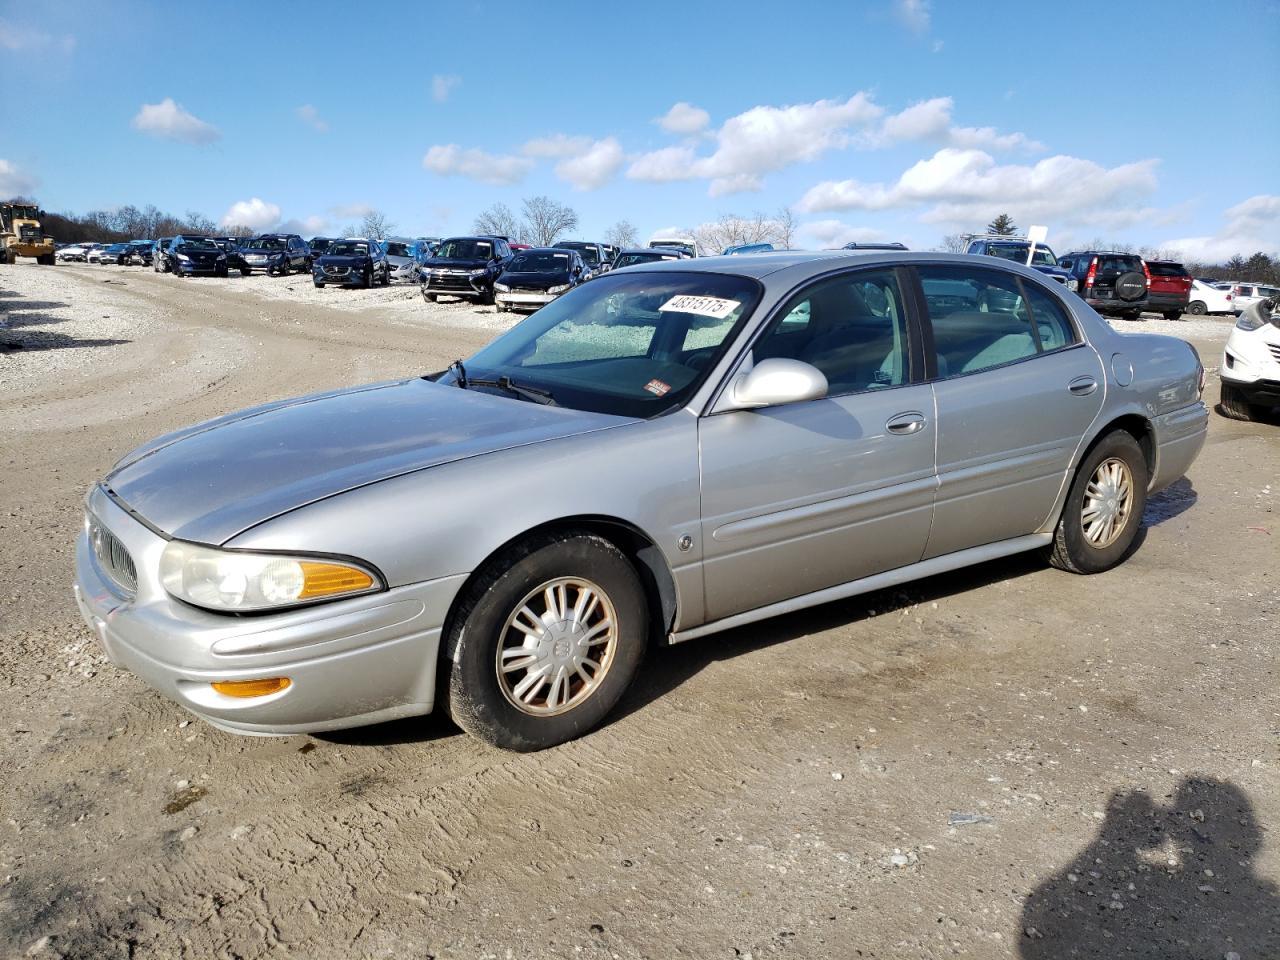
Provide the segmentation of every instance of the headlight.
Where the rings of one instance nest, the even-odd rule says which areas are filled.
[[[225,261],[226,259],[225,253],[221,255],[218,255],[216,259],[218,261]]]
[[[166,545],[160,560],[160,578],[166,590],[173,596],[196,606],[219,612],[252,612],[284,608],[347,596],[376,592],[383,588],[379,578],[372,572],[352,563],[296,557],[226,551],[175,540]]]
[[[508,285],[500,283],[495,283],[493,288],[497,291],[502,292],[509,292],[510,288]]]
[[[468,272],[468,277],[477,277],[482,276],[486,273],[486,269],[476,269]]]
[[[547,292],[550,294],[560,294],[565,292],[570,288],[568,284],[559,285],[550,287]]]
[[[176,259],[185,262],[190,260],[190,257],[187,255],[178,253],[180,254],[176,254]]]

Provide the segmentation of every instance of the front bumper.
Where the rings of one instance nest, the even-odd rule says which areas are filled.
[[[174,272],[181,274],[194,274],[215,275],[226,271],[226,263],[205,264],[191,263],[186,263],[179,261],[174,261],[173,266]]]
[[[443,621],[465,575],[397,587],[385,592],[273,614],[236,617],[205,612],[168,597],[155,575],[165,542],[97,488],[89,496],[88,507],[128,550],[137,568],[137,592],[131,597],[102,570],[83,531],[77,540],[75,595],[79,609],[112,663],[129,670],[167,697],[219,728],[243,734],[280,735],[345,728],[430,712],[434,704],[437,656]],[[211,681],[287,676],[292,684],[277,693],[247,700],[214,692]]]
[[[509,292],[497,292],[494,297],[499,304],[516,307],[537,307],[549,303],[558,298],[561,294],[553,294],[543,291],[511,291]]]
[[[489,288],[484,274],[472,278],[464,274],[453,274],[439,275],[425,274],[422,283],[424,292],[461,297],[483,297],[488,295]]]
[[[1249,331],[1233,328],[1225,345],[1222,362],[1219,372],[1220,378],[1244,394],[1248,402],[1267,405],[1280,403],[1280,329],[1267,325],[1257,330]]]

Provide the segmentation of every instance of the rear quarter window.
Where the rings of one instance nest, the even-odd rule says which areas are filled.
[[[1189,276],[1188,271],[1181,264],[1169,263],[1158,263],[1149,261],[1147,265],[1152,276],[1167,277],[1185,277]]]

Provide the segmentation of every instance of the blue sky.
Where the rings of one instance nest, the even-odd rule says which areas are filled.
[[[48,209],[82,211],[131,203],[242,221],[262,230],[289,221],[307,233],[339,230],[368,208],[380,209],[406,234],[465,232],[480,209],[547,193],[579,211],[582,237],[597,237],[625,218],[646,238],[659,229],[790,207],[800,227],[797,245],[828,246],[854,239],[890,238],[928,249],[947,233],[978,228],[1004,210],[1021,226],[1044,222],[1056,247],[1097,238],[1181,249],[1188,257],[1280,249],[1280,137],[1280,2],[1274,1],[1071,4],[889,0],[862,3],[590,4],[582,3],[248,4],[21,3],[0,1],[0,193],[33,192]],[[1127,39],[1090,46],[1088,36]]]

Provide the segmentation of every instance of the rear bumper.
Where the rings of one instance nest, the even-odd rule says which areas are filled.
[[[441,626],[464,575],[394,588],[386,592],[277,614],[237,617],[208,613],[169,598],[153,575],[165,541],[136,521],[98,490],[90,497],[90,508],[128,549],[139,571],[136,596],[125,596],[100,569],[83,531],[77,540],[75,597],[81,613],[111,662],[130,671],[171,700],[219,728],[244,734],[279,735],[344,728],[430,712],[433,706]],[[231,698],[212,689],[211,681],[288,676],[292,684],[277,693],[251,699]]]
[[[1109,298],[1097,298],[1090,295],[1083,297],[1088,305],[1100,314],[1114,316],[1128,313],[1145,311],[1153,308],[1149,306],[1149,298],[1143,298],[1133,301],[1127,301]]]
[[[1148,293],[1147,304],[1147,309],[1154,312],[1179,311],[1185,311],[1190,301],[1189,294],[1167,293],[1152,291]]]
[[[1186,407],[1157,417],[1151,422],[1156,448],[1155,467],[1149,489],[1153,493],[1166,488],[1185,474],[1200,452],[1206,439],[1208,422],[1208,409],[1201,400]]]

